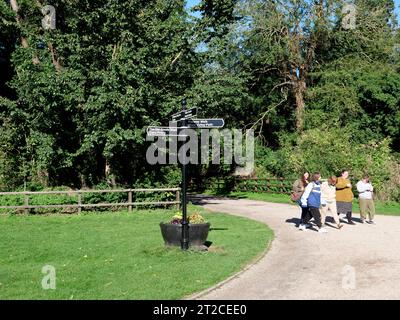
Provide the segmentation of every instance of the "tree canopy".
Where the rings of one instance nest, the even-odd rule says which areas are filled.
[[[348,165],[357,175],[367,170],[375,174],[380,185],[389,180],[393,191],[400,187],[392,176],[398,166],[400,146],[400,35],[393,0],[356,0],[350,10],[345,2],[337,0],[202,0],[193,9],[198,13],[194,16],[185,10],[185,0],[51,1],[56,13],[55,29],[44,29],[42,8],[48,4],[39,0],[0,0],[0,188],[5,189],[17,188],[23,184],[89,186],[104,182],[131,185],[148,183],[177,184],[176,167],[149,166],[144,157],[148,144],[145,140],[145,127],[151,125],[167,125],[169,116],[180,109],[180,101],[185,97],[189,105],[199,107],[205,116],[224,117],[229,128],[254,128],[258,137],[256,175],[293,175],[304,169],[321,170],[326,176]],[[400,197],[400,192],[391,191],[389,197]]]

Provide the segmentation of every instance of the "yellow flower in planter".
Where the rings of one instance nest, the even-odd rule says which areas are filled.
[[[204,217],[197,213],[193,213],[195,214],[190,215],[188,218],[189,223],[194,224],[198,224],[205,223],[205,221]]]
[[[198,213],[194,213],[190,215],[189,215],[187,219],[190,224],[198,224],[205,223],[205,220],[203,216]],[[181,212],[177,212],[172,218],[170,223],[175,224],[181,224],[182,220],[182,214]]]

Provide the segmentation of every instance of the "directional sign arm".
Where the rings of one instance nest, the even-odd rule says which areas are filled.
[[[210,128],[222,128],[224,125],[224,119],[191,119],[187,120],[187,126],[191,128],[199,128],[197,129],[205,128],[203,129]]]
[[[195,116],[197,113],[197,107],[195,107],[190,109],[182,111],[181,111],[172,115],[172,120],[174,121],[178,121],[186,119],[188,119]]]
[[[178,135],[178,127],[162,127],[151,126],[147,127],[147,135],[150,136],[174,136]]]

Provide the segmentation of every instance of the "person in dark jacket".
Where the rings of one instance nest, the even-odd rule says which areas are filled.
[[[313,217],[318,228],[318,232],[322,233],[326,233],[328,231],[322,226],[321,219],[320,209],[321,203],[321,185],[320,183],[321,175],[319,172],[315,172],[312,176],[311,182],[307,186],[301,198],[301,206],[310,208],[305,217],[304,223],[299,226],[299,230],[305,230],[309,226],[309,222],[311,219]]]
[[[306,216],[308,209],[308,207],[302,207],[301,204],[301,197],[303,194],[309,182],[308,180],[309,178],[309,172],[305,171],[293,184],[292,189],[292,193],[295,194],[298,199],[296,202],[297,202],[301,209],[301,218],[300,225],[304,224],[304,220]]]

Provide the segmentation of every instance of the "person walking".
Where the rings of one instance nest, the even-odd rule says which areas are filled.
[[[308,209],[307,207],[302,207],[301,204],[301,197],[303,194],[309,182],[308,180],[309,178],[309,172],[305,171],[293,184],[292,189],[292,200],[293,200],[300,206],[301,210],[301,214],[300,225],[304,223],[304,220],[307,213]]]
[[[340,229],[344,226],[340,222],[339,217],[337,213],[336,198],[336,188],[337,176],[330,176],[327,181],[324,181],[321,185],[321,203],[322,207],[321,210],[321,221],[322,225],[324,225],[329,211],[334,220],[336,224],[337,229]]]
[[[299,230],[305,230],[309,226],[309,222],[311,219],[313,217],[318,228],[318,232],[322,233],[326,233],[327,231],[323,226],[321,222],[320,205],[321,207],[321,189],[320,180],[321,176],[319,172],[315,172],[312,176],[312,180],[307,186],[301,198],[301,203],[302,207],[308,207],[309,209],[306,214],[304,221],[299,227]]]
[[[349,175],[349,170],[342,170],[341,175],[338,179],[336,185],[336,201],[338,214],[345,214],[348,221],[348,224],[352,225],[356,224],[352,220],[352,202],[354,198],[354,193],[353,195],[351,181],[348,179]]]
[[[367,216],[368,212],[369,219],[368,223],[372,224],[376,223],[374,221],[375,209],[373,197],[373,187],[367,174],[365,174],[362,179],[357,183],[356,187],[359,194],[359,201],[360,213],[361,223],[365,223]]]

